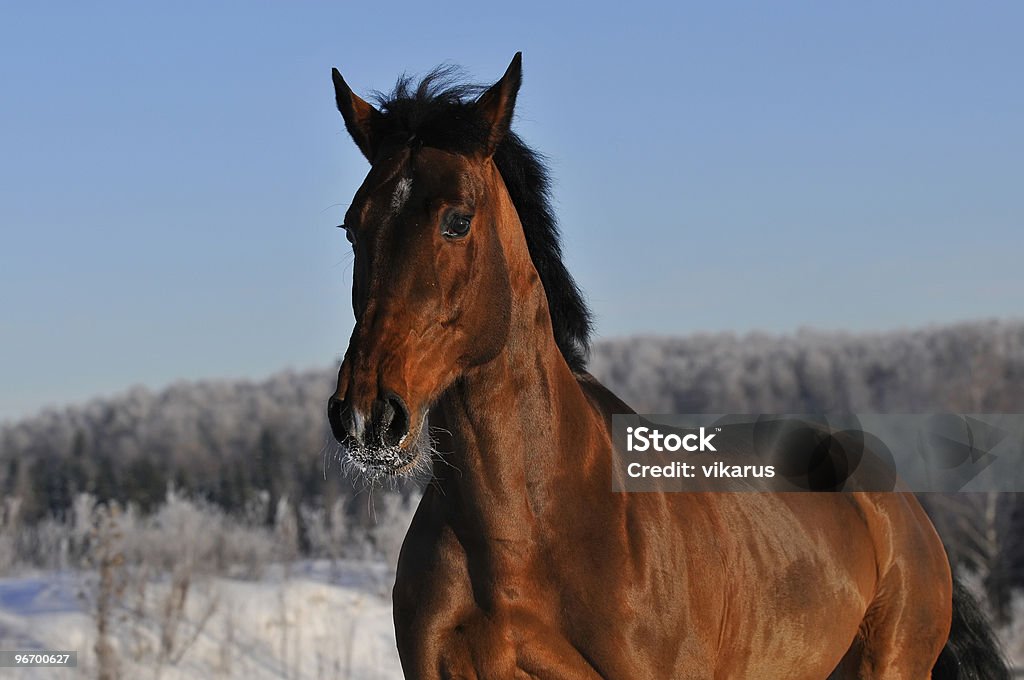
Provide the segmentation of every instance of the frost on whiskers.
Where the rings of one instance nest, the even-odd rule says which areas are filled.
[[[367,488],[383,484],[397,489],[399,480],[410,478],[416,481],[428,482],[432,475],[432,461],[435,455],[440,456],[428,433],[424,418],[414,440],[406,447],[380,445],[374,446],[366,446],[351,438],[339,444],[330,458],[340,463],[343,473],[354,481]]]

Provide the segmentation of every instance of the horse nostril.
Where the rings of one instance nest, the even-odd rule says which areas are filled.
[[[346,426],[344,415],[346,410],[345,402],[332,396],[328,402],[327,414],[332,433],[336,440],[340,443],[349,437],[349,432]]]
[[[402,399],[394,393],[388,393],[383,400],[378,402],[375,406],[379,435],[383,444],[387,446],[397,446],[408,432],[410,421],[408,410]]]

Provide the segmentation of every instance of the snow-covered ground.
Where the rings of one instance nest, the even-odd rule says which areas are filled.
[[[382,680],[402,677],[394,641],[390,602],[387,595],[394,574],[378,563],[314,561],[269,569],[260,582],[213,577],[191,585],[170,653],[160,654],[161,636],[166,630],[169,583],[153,582],[142,592],[120,592],[112,619],[112,639],[121,677],[172,680],[199,678],[226,678],[353,679]],[[0,649],[78,650],[79,669],[0,669],[0,678],[63,678],[96,677],[96,624],[88,594],[91,586],[86,573],[33,573],[16,578],[0,578]]]
[[[110,627],[121,678],[131,679],[190,680],[194,678],[376,680],[401,679],[402,675],[395,646],[389,592],[395,574],[380,562],[315,560],[270,566],[258,582],[211,576],[192,585],[168,654],[160,655],[161,635],[167,633],[169,582],[148,582],[144,591],[120,591]],[[95,588],[94,575],[88,572],[41,572],[0,579],[0,650],[78,650],[78,669],[0,669],[0,678],[33,679],[97,678],[95,603],[90,601],[90,590]],[[1018,623],[1001,631],[1007,653],[1018,667],[1024,659],[1024,626]],[[1024,623],[1024,598],[1015,601],[1015,620]]]

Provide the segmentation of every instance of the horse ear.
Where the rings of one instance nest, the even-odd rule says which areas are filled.
[[[332,79],[334,84],[337,106],[344,119],[347,130],[364,156],[372,163],[383,119],[383,115],[374,107],[352,92],[338,70],[335,67],[332,71]]]
[[[476,102],[476,106],[482,114],[490,129],[487,145],[487,155],[493,155],[498,146],[509,131],[517,95],[521,82],[521,67],[522,53],[517,51],[502,78],[485,92]]]

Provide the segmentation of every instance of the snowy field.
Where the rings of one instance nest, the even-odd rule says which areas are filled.
[[[214,576],[191,589],[174,630],[168,635],[167,613],[171,583],[151,582],[144,592],[122,593],[112,619],[111,638],[118,677],[186,680],[191,678],[329,680],[389,680],[402,678],[394,640],[389,591],[395,574],[381,562],[315,560],[268,568],[259,582]],[[96,655],[97,625],[94,609],[86,594],[96,581],[87,572],[40,572],[0,579],[0,649],[78,650],[78,669],[0,669],[0,678],[29,679],[101,678]],[[1019,669],[1024,658],[1024,634],[1019,623],[1001,631],[1005,647]]]
[[[134,592],[122,592],[112,613],[109,636],[119,677],[173,680],[199,678],[383,680],[402,677],[395,645],[388,593],[394,574],[381,563],[319,560],[268,569],[259,582],[213,577],[191,587],[181,613],[170,626],[168,612],[178,600],[169,596],[172,583],[156,581]],[[0,678],[98,678],[96,615],[86,593],[94,587],[92,575],[81,572],[28,574],[0,580],[0,649],[78,650],[78,669],[0,669]]]

